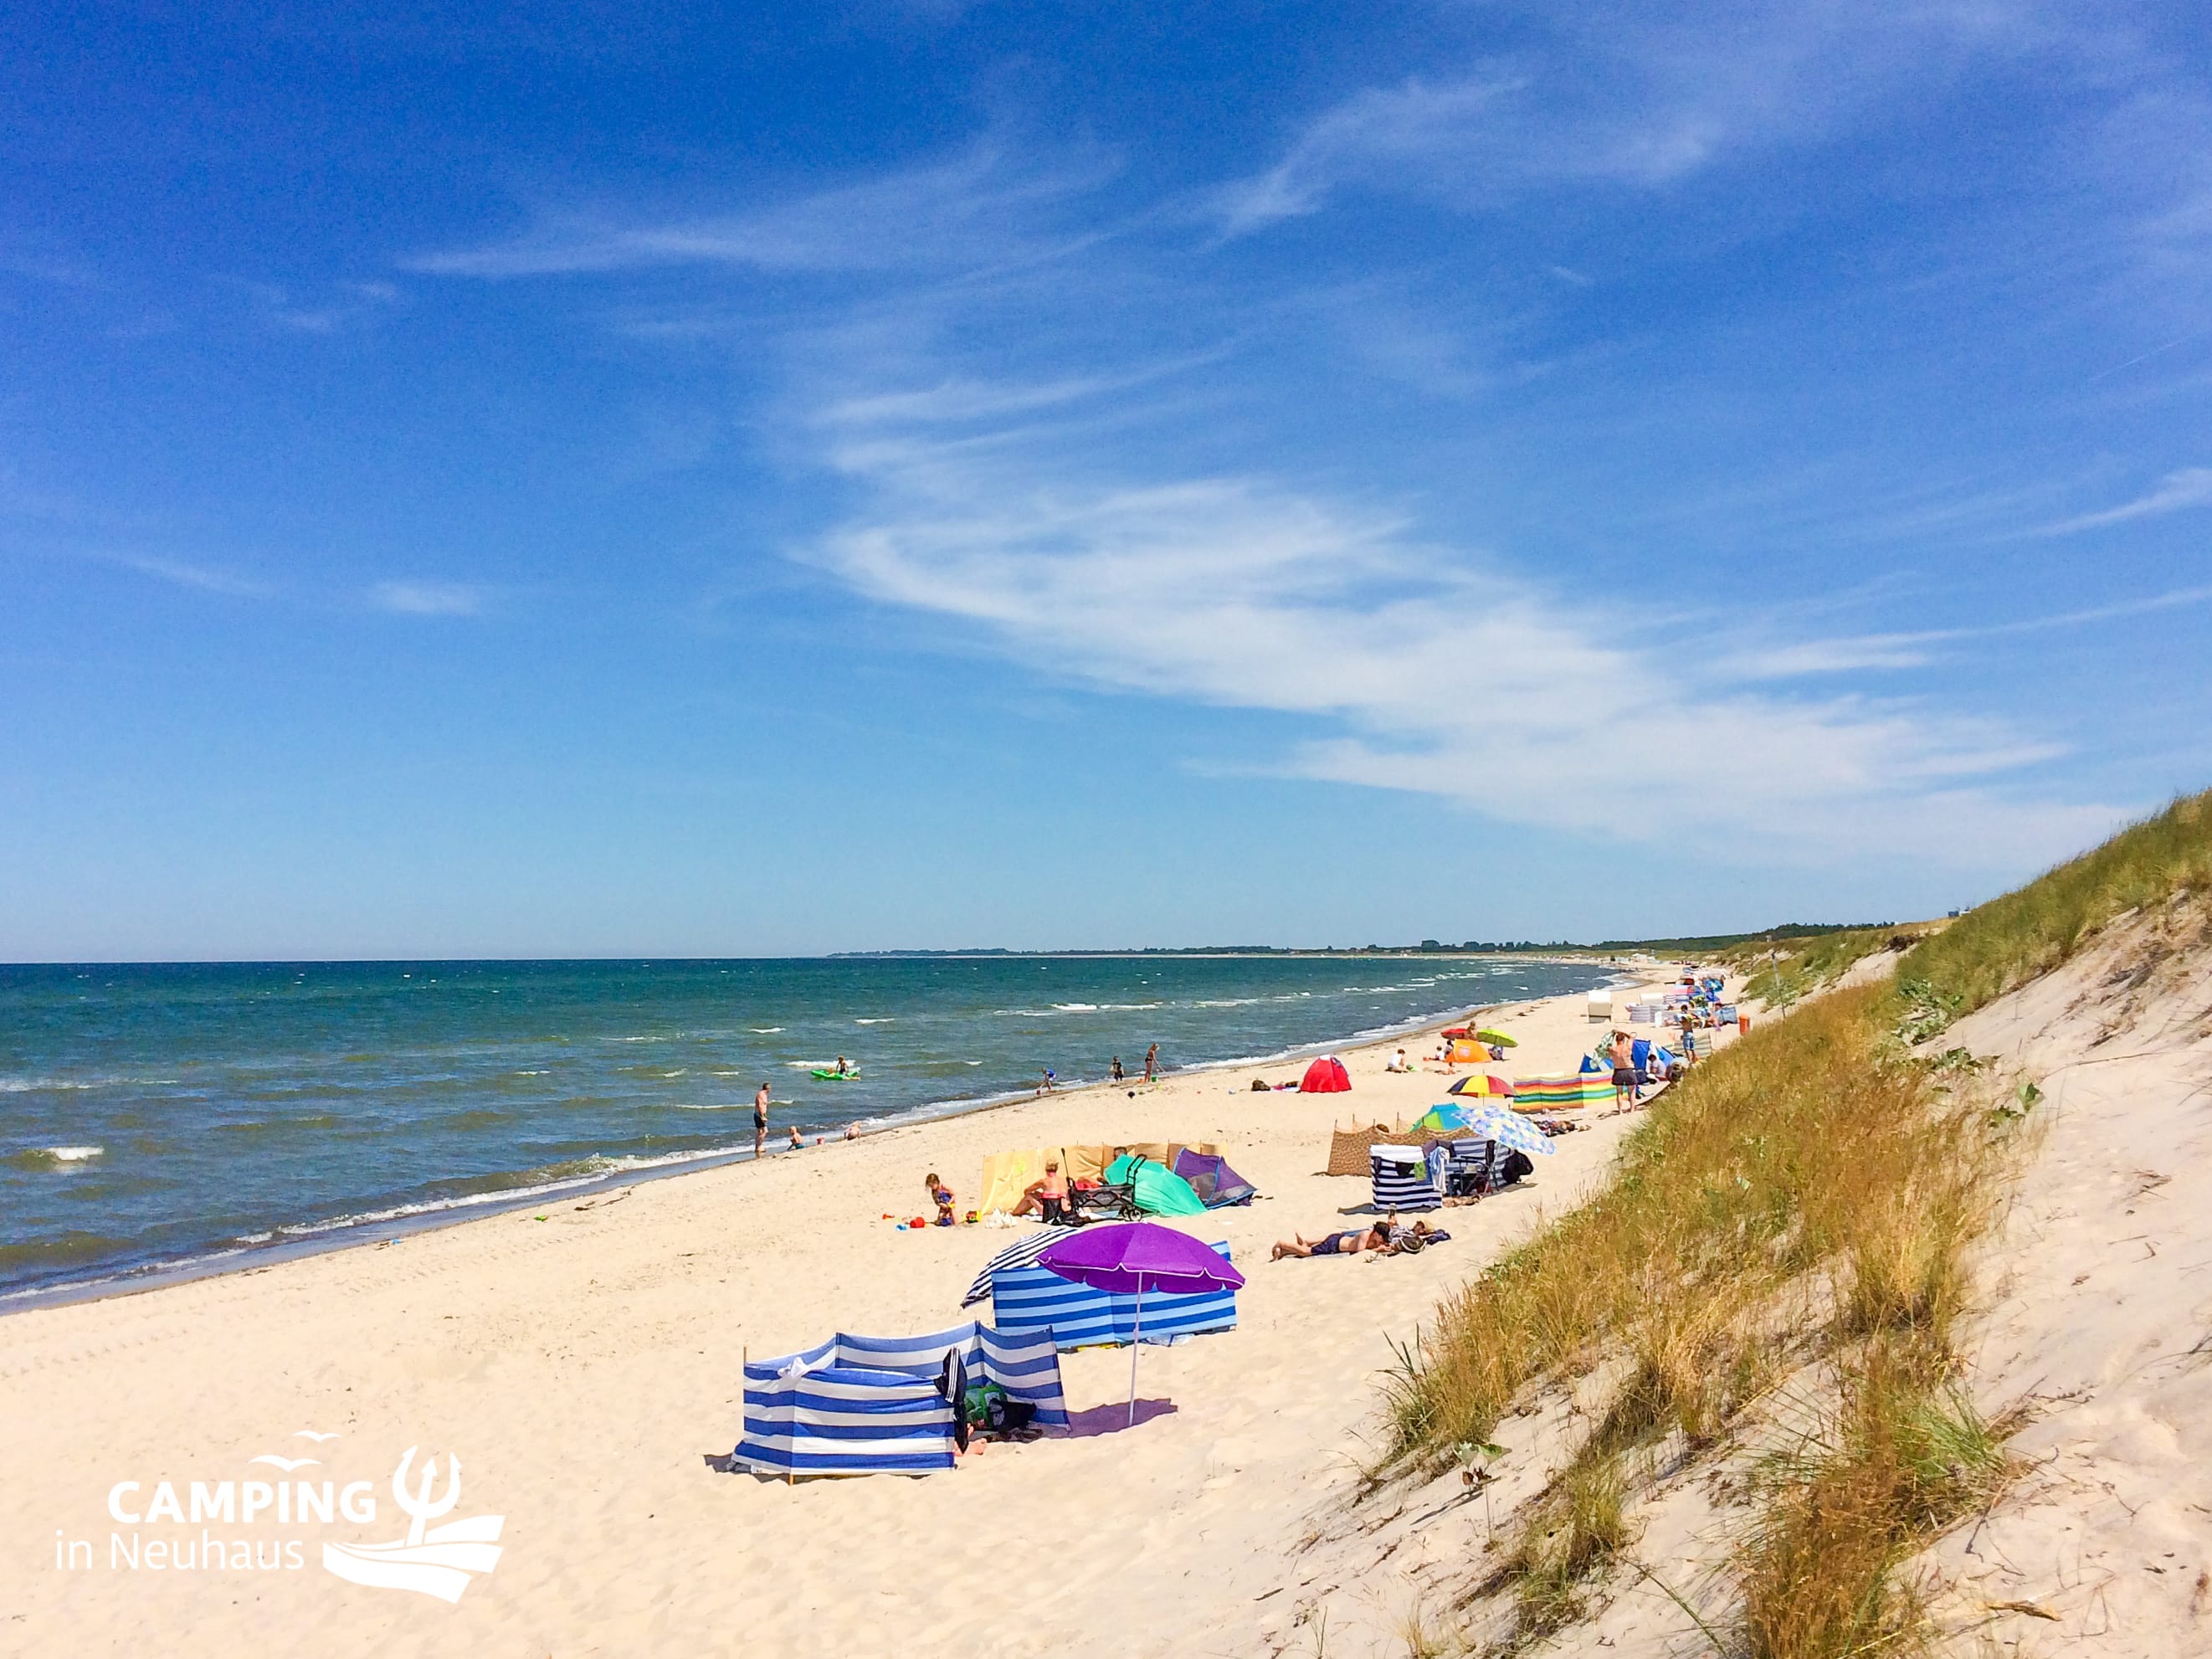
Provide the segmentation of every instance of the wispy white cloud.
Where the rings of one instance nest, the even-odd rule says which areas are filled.
[[[770,274],[823,274],[954,270],[1026,258],[1066,244],[1045,234],[1042,219],[1053,206],[1095,188],[1112,174],[1112,163],[1097,154],[1061,156],[1052,165],[1015,162],[994,144],[979,144],[948,159],[792,193],[781,201],[732,211],[653,212],[628,206],[552,212],[510,240],[419,255],[406,264],[425,273],[496,278],[602,272],[685,264],[730,267]]]
[[[477,615],[483,609],[487,597],[483,589],[473,585],[431,580],[387,580],[374,584],[367,591],[367,600],[373,607],[394,613],[412,616],[459,617]]]
[[[1879,669],[1898,669],[1923,665],[1935,659],[1942,645],[2090,627],[2159,612],[2212,603],[2212,586],[2181,588],[2136,599],[2052,615],[1979,626],[1867,635],[1753,647],[1717,659],[1713,672],[1729,679],[1746,681],[1779,679]]]
[[[1816,3],[1748,13],[1737,7],[1688,5],[1651,17],[1543,12],[1524,18],[1534,37],[1510,57],[1468,62],[1453,74],[1418,74],[1392,85],[1361,88],[1304,123],[1272,166],[1223,187],[1212,204],[1220,225],[1232,236],[1320,210],[1337,191],[1360,186],[1423,193],[1468,208],[1497,204],[1536,185],[1598,182],[1645,188],[1664,185],[1750,149],[1814,137],[1833,129],[1842,116],[1969,52],[2018,52],[2029,37],[2008,3],[1930,5]]]
[[[1106,688],[1286,714],[1312,728],[1271,761],[1280,773],[1438,795],[1506,820],[1636,839],[1703,832],[1751,841],[1761,854],[1915,851],[1974,866],[2053,857],[2082,844],[2116,819],[2114,809],[2013,801],[1994,782],[2058,750],[2001,724],[1855,697],[1790,699],[1741,690],[1657,649],[1616,643],[1540,590],[1468,555],[1425,542],[1403,516],[1242,476],[1122,485],[1084,483],[1064,469],[943,444],[919,433],[838,448],[834,461],[872,491],[872,507],[821,543],[810,556],[873,599],[967,623],[985,642],[1046,672]]]
[[[170,584],[208,592],[236,597],[262,597],[270,591],[264,583],[222,569],[163,556],[126,551],[100,550],[86,556],[101,562],[126,568]]]
[[[2212,467],[2187,467],[2168,473],[2155,489],[2133,500],[2112,507],[2069,518],[2042,526],[2033,533],[2044,537],[2066,536],[2144,518],[2158,516],[2212,504]]]

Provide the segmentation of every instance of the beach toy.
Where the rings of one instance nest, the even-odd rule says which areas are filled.
[[[927,1224],[925,1218],[917,1216],[910,1220],[909,1226],[917,1229],[923,1228]]]
[[[964,1224],[973,1225],[977,1224],[981,1218],[978,1212],[971,1210],[965,1213]]]
[[[842,1073],[833,1069],[824,1068],[812,1068],[811,1073],[813,1078],[819,1080],[855,1080],[859,1075],[857,1068]]]

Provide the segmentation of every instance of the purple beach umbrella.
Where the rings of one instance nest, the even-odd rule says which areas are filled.
[[[1133,1425],[1138,1349],[1141,1340],[1142,1297],[1146,1289],[1184,1294],[1239,1289],[1246,1283],[1243,1274],[1209,1246],[1171,1228],[1143,1222],[1091,1226],[1048,1247],[1036,1257],[1036,1263],[1066,1279],[1111,1293],[1133,1293],[1136,1298],[1128,1420]]]

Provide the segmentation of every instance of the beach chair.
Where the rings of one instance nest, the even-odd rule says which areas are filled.
[[[1439,1209],[1443,1195],[1430,1177],[1423,1149],[1416,1146],[1375,1146],[1369,1148],[1372,1207],[1380,1212],[1394,1208],[1403,1213]]]
[[[1448,1197],[1475,1196],[1492,1189],[1498,1142],[1485,1139],[1455,1140],[1449,1144],[1444,1165],[1443,1194]]]

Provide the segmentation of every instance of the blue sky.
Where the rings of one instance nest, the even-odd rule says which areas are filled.
[[[1997,891],[2212,774],[2212,42],[2196,8],[1959,5],[1261,7],[850,5],[708,20],[688,7],[11,8],[0,28],[0,958],[785,952],[876,947],[1587,937],[1926,915]]]

